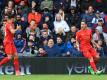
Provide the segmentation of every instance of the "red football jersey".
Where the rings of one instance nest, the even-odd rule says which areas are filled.
[[[5,29],[5,33],[4,42],[13,42],[14,34],[13,35],[10,31],[11,28],[12,30],[14,28],[14,24],[10,23],[6,23]]]
[[[77,39],[80,43],[80,48],[81,50],[86,49],[92,47],[91,45],[92,33],[91,29],[87,29],[85,30],[81,30],[76,33],[76,37]]]

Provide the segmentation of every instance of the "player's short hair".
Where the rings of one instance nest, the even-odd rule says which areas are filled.
[[[83,23],[87,24],[87,21],[83,19],[81,22],[85,22]]]

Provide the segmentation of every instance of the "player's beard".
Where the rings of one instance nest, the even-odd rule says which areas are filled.
[[[88,28],[85,26],[81,26],[82,31],[83,30],[86,30]]]

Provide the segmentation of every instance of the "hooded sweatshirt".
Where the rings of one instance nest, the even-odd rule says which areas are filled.
[[[56,33],[60,31],[58,30],[63,30],[64,32],[63,33],[71,31],[70,30],[70,29],[66,21],[63,20],[61,16],[60,14],[56,14],[54,24],[54,29]],[[61,17],[61,21],[57,21],[56,18],[58,16],[60,16]]]

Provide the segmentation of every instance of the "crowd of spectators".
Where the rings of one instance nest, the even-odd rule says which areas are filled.
[[[107,0],[0,0],[0,56],[2,55],[3,51],[3,39],[5,35],[5,31],[4,30],[7,19],[9,14],[14,14],[15,20],[14,24],[16,29],[16,26],[21,26],[21,30],[19,30],[15,33],[14,40],[15,45],[19,56],[27,56],[46,57],[81,57],[83,56],[80,51],[79,52],[75,45],[76,39],[76,32],[81,28],[80,24],[81,20],[85,20],[87,23],[89,28],[92,29],[93,33],[93,40],[96,42],[97,46],[93,46],[101,57],[107,57]]]

